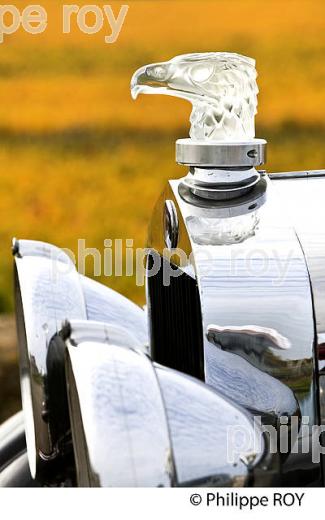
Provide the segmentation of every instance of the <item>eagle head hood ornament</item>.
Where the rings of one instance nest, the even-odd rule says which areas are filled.
[[[252,189],[260,180],[260,173],[256,171],[255,167],[265,162],[266,141],[262,139],[255,139],[255,126],[254,119],[257,112],[257,90],[255,60],[238,54],[221,52],[187,54],[175,57],[169,61],[144,66],[137,70],[131,79],[131,93],[135,100],[140,93],[149,94],[163,94],[181,98],[190,101],[193,107],[190,119],[190,138],[178,139],[176,143],[176,162],[189,166],[190,170],[184,181],[190,191],[198,197],[219,200],[228,200],[242,196]]]
[[[208,53],[195,53],[178,56],[168,61],[144,66],[137,70],[131,81],[131,92],[134,99],[141,93],[148,94],[164,94],[182,98],[192,102],[193,108],[190,120],[191,124],[190,137],[195,140],[234,141],[247,141],[255,138],[254,117],[257,112],[257,98],[258,90],[256,78],[255,60],[238,54],[222,52],[212,52]]]

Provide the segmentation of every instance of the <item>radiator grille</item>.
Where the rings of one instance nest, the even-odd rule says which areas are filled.
[[[168,265],[178,272],[179,276],[170,279],[170,286],[164,286],[163,266],[166,265],[166,260],[161,259],[161,268],[156,275],[147,277],[147,291],[150,327],[152,356],[153,360],[163,365],[181,371],[204,381],[203,336],[199,293],[196,281],[177,267]],[[148,259],[148,268],[151,269],[156,256],[152,252]]]

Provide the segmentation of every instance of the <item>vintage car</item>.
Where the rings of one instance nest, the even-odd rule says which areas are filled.
[[[189,168],[187,176],[168,182],[155,207],[149,227],[146,261],[146,308],[140,308],[116,292],[78,273],[71,259],[55,246],[35,241],[15,240],[13,245],[16,306],[23,410],[0,427],[0,486],[172,487],[177,486],[318,486],[324,484],[322,434],[325,421],[324,385],[325,379],[325,170],[269,174],[258,168],[266,162],[266,141],[255,138],[254,123],[257,94],[255,61],[236,54],[210,53],[179,56],[167,62],[142,67],[134,75],[130,86],[134,98],[140,93],[166,94],[187,99],[193,103],[190,138],[176,141],[176,162]]]

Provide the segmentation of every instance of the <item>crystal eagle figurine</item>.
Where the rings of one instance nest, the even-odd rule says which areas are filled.
[[[191,125],[190,136],[193,140],[202,141],[249,141],[255,138],[254,116],[257,112],[257,99],[258,89],[256,80],[257,74],[255,67],[255,60],[238,54],[223,52],[211,52],[207,53],[195,53],[178,56],[168,61],[149,65],[139,68],[131,79],[131,92],[134,99],[141,93],[148,94],[163,94],[186,99],[192,103],[193,107],[190,119]]]

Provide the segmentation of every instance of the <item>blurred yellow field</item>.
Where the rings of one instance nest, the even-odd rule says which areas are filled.
[[[196,51],[227,50],[256,57],[260,90],[257,134],[270,140],[268,169],[273,170],[320,168],[325,164],[324,139],[325,74],[323,63],[325,52],[325,5],[322,0],[261,2],[256,0],[200,1],[132,1],[118,41],[110,46],[104,43],[105,30],[95,36],[81,34],[74,23],[72,34],[62,35],[61,3],[45,0],[41,4],[48,10],[48,28],[42,35],[32,36],[20,31],[6,38],[0,49],[0,158],[1,162],[0,229],[2,252],[0,259],[0,309],[10,311],[12,304],[10,240],[14,236],[45,240],[76,250],[77,238],[86,238],[87,246],[102,249],[104,238],[133,238],[136,247],[145,243],[147,222],[153,205],[166,179],[186,172],[174,163],[174,140],[187,134],[190,105],[179,100],[145,96],[134,102],[130,97],[129,84],[132,73],[142,64],[168,59],[177,54]],[[121,277],[101,280],[141,303],[145,302],[143,288],[136,288],[133,278]],[[117,12],[122,3],[110,2]],[[22,1],[18,4],[23,7],[28,2]]]

